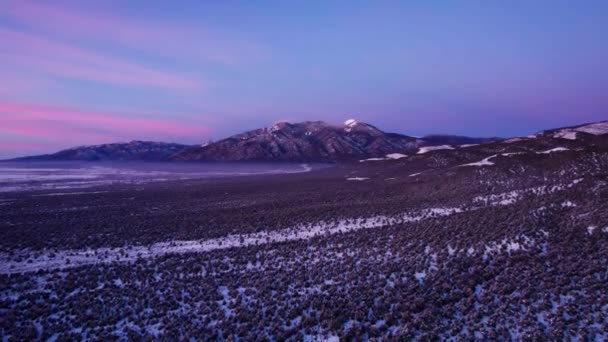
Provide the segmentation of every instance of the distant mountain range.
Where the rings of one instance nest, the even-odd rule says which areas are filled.
[[[319,121],[311,121],[299,123],[278,123],[272,126],[242,133],[211,143],[193,146],[171,143],[137,141],[89,146],[76,147],[51,154],[18,158],[11,161],[189,161],[275,161],[298,162],[330,162],[372,159],[398,159],[407,155],[425,153],[436,150],[451,149],[456,147],[490,143],[503,139],[497,138],[474,138],[462,136],[442,135],[431,135],[419,138],[400,134],[384,132],[372,125],[351,119],[346,121],[341,125],[334,125]],[[536,145],[540,142],[555,139],[576,140],[608,133],[608,121],[549,130],[527,137],[512,138],[502,141],[507,142],[530,140],[534,136]]]
[[[187,145],[171,143],[138,141],[132,141],[127,143],[115,143],[76,147],[60,151],[56,153],[18,158],[10,160],[13,161],[155,161],[166,160],[172,156],[188,147]]]

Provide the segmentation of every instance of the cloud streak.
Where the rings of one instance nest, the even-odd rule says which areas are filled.
[[[159,87],[174,90],[194,90],[202,88],[200,82],[182,75],[150,68],[111,56],[89,51],[63,43],[10,29],[0,28],[0,39],[5,44],[1,51],[4,52],[3,60],[28,69],[34,69],[49,75],[109,83],[121,85],[134,85]]]
[[[149,118],[128,116],[115,113],[82,110],[71,108],[32,103],[24,103],[0,101],[0,135],[18,136],[31,141],[47,141],[49,148],[66,147],[76,142],[89,144],[128,140],[135,138],[153,140],[166,139],[170,140],[193,139],[200,141],[209,134],[209,127],[195,123],[186,123],[164,118]]]
[[[65,37],[84,39],[97,42],[106,43],[154,55],[169,57],[176,59],[184,59],[197,62],[201,60],[229,65],[244,65],[267,58],[267,51],[258,44],[252,41],[231,36],[196,25],[177,24],[165,21],[143,22],[134,17],[121,17],[107,12],[87,10],[82,8],[53,6],[46,3],[20,0],[11,2],[7,6],[7,13],[15,20],[25,25],[31,29],[58,34]]]

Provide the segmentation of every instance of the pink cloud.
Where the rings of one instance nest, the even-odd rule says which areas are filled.
[[[7,134],[22,136],[29,138],[59,141],[67,140],[82,143],[89,143],[110,142],[116,140],[126,140],[143,138],[152,140],[171,139],[179,140],[196,138],[201,140],[210,132],[207,127],[193,123],[181,122],[170,119],[158,118],[148,118],[128,116],[112,113],[106,113],[94,111],[85,111],[76,109],[39,104],[8,102],[0,102],[0,132]]]
[[[74,8],[53,6],[46,3],[21,0],[10,2],[7,6],[6,11],[10,16],[32,28],[60,34],[69,37],[76,37],[116,44],[132,49],[163,56],[178,58],[185,58],[195,61],[202,59],[231,65],[247,63],[264,59],[267,55],[265,50],[257,44],[250,41],[236,38],[191,25],[187,26],[181,23],[177,25],[166,22],[143,22],[133,17],[121,17],[102,11],[89,12]]]
[[[5,45],[6,50],[11,51],[5,53],[5,59],[12,55],[12,62],[19,65],[37,69],[47,73],[59,76],[122,84],[133,85],[155,86],[179,90],[191,89],[200,89],[200,83],[193,79],[173,73],[152,69],[114,57],[96,53],[65,44],[10,29],[0,28],[0,39]]]

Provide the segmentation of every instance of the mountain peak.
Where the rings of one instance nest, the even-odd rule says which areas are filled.
[[[355,119],[349,119],[345,121],[344,122],[344,126],[348,127],[352,127],[357,125],[358,123],[359,122]]]
[[[345,130],[346,132],[350,132],[353,128],[359,124],[359,123],[357,120],[353,119],[349,119],[344,122]]]

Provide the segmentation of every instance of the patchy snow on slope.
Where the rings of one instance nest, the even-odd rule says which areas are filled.
[[[457,146],[460,148],[465,148],[470,147],[477,146],[480,144],[464,144],[462,145]]]
[[[349,181],[362,181],[369,180],[369,178],[365,177],[351,177],[346,179]]]
[[[431,146],[421,147],[417,153],[418,154],[422,154],[427,153],[432,151],[441,150],[451,150],[455,148],[450,145],[441,145],[437,146]]]
[[[349,119],[344,122],[344,125],[348,127],[352,127],[356,125],[357,125],[358,122],[354,119]]]
[[[526,139],[524,139],[520,137],[516,137],[514,138],[509,139],[505,140],[504,139],[504,143],[513,143],[525,140]]]
[[[469,166],[488,166],[495,165],[494,163],[490,161],[490,160],[499,156],[510,156],[515,155],[524,154],[524,152],[512,152],[510,153],[506,153],[494,155],[488,157],[478,162],[471,163],[459,165],[458,167]]]
[[[367,158],[369,159],[359,160],[359,162],[378,161],[383,161],[387,159],[385,158]]]
[[[388,154],[385,156],[389,159],[397,159],[406,158],[407,156],[407,155],[399,153],[390,153],[392,154]]]
[[[395,160],[403,158],[408,157],[407,155],[399,153],[391,153],[393,154],[389,154],[384,158],[377,158],[379,157],[374,158],[370,158],[362,160],[359,160],[359,162],[376,161]]]
[[[577,132],[572,131],[568,130],[562,130],[560,131],[559,131],[552,136],[555,138],[560,138],[570,140],[576,140],[577,138]]]
[[[496,157],[498,155],[492,155],[492,156],[485,158],[482,160],[478,162],[471,163],[460,165],[460,167],[469,166],[486,166],[495,165],[494,163],[489,160],[492,159]]]
[[[569,149],[564,147],[557,147],[546,151],[538,152],[536,153],[539,154],[549,154],[554,152],[569,151]]]
[[[578,132],[582,132],[594,135],[599,135],[608,134],[608,121],[604,121],[606,122],[600,122],[587,125],[575,128],[573,129]]]
[[[381,215],[364,218],[357,218],[343,219],[336,221],[322,221],[292,226],[278,231],[263,231],[258,233],[230,235],[204,240],[195,240],[159,242],[146,246],[131,246],[127,249],[103,247],[93,250],[89,249],[56,251],[39,254],[33,257],[15,258],[9,254],[0,253],[0,273],[5,274],[36,271],[43,269],[61,269],[90,264],[100,264],[120,262],[132,262],[140,258],[151,258],[168,254],[204,252],[235,247],[244,247],[262,244],[278,243],[288,241],[311,239],[318,236],[352,232],[363,229],[371,229],[412,222],[417,222],[434,217],[447,216],[463,212],[462,208],[455,207],[451,208],[432,208],[411,212],[405,212],[391,216]],[[28,251],[23,251],[24,256],[32,254]]]
[[[494,194],[486,196],[478,196],[473,199],[473,202],[478,205],[481,204],[493,206],[500,206],[513,204],[517,202],[520,198],[522,191],[515,190],[513,191],[498,194]]]
[[[170,254],[197,253],[229,248],[238,248],[291,241],[312,239],[316,237],[353,232],[365,229],[377,229],[401,224],[418,222],[435,218],[448,216],[479,209],[474,207],[465,206],[461,207],[438,207],[406,212],[388,216],[384,215],[302,223],[275,231],[265,231],[247,234],[233,234],[205,240],[195,240],[159,242],[149,245],[131,246],[127,249],[121,248],[104,247],[95,249],[59,250],[37,253],[26,250],[19,251],[17,256],[0,252],[0,274],[9,274],[25,272],[32,272],[45,269],[50,270],[68,268],[91,264],[124,263],[134,262],[140,258],[152,258]],[[515,203],[524,194],[540,196],[569,188],[580,182],[575,181],[568,185],[549,184],[537,187],[510,191],[506,193],[474,197],[472,203],[501,206]],[[535,241],[523,235],[513,240],[504,240],[500,250],[511,252],[529,248]],[[476,248],[472,246],[464,252],[470,256],[478,255]],[[493,251],[498,244],[485,247],[485,254]],[[422,275],[426,276],[429,272],[422,270],[419,275],[420,280]],[[608,234],[608,226],[601,230]],[[457,250],[452,250],[449,254],[458,254]],[[368,178],[358,177],[350,177],[359,180]],[[428,254],[431,250],[425,250]]]
[[[572,140],[576,140],[578,132],[590,134],[595,135],[601,135],[608,134],[608,121],[600,122],[586,125],[574,128],[569,128],[560,130],[556,132],[553,136],[555,138],[559,138]]]

